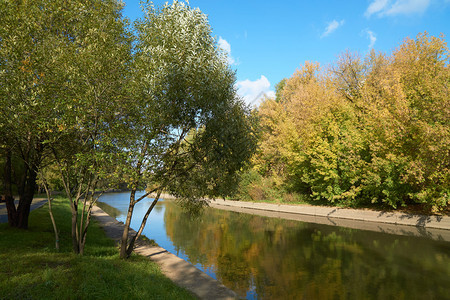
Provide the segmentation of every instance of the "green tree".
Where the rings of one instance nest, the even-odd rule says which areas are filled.
[[[223,54],[218,48],[205,15],[198,9],[193,9],[183,2],[176,1],[156,9],[151,2],[144,2],[145,14],[144,18],[136,23],[137,38],[131,88],[134,102],[127,111],[129,125],[121,140],[125,155],[118,165],[120,177],[127,178],[131,190],[128,214],[122,239],[120,255],[124,258],[129,256],[133,249],[134,242],[142,232],[149,214],[158,200],[160,193],[164,190],[180,198],[183,203],[194,207],[201,206],[200,198],[207,196],[214,197],[228,195],[237,181],[236,172],[240,170],[255,148],[255,136],[253,132],[253,122],[248,110],[238,98],[234,87],[235,75],[230,69]],[[158,193],[144,218],[137,235],[129,239],[129,226],[135,204],[152,192]],[[148,186],[146,195],[135,199],[136,190]]]
[[[1,67],[0,74],[2,87],[0,92],[2,128],[2,142],[6,159],[6,171],[3,177],[7,187],[5,191],[8,204],[9,225],[27,229],[29,211],[36,185],[36,176],[45,148],[44,141],[51,131],[50,124],[57,115],[53,109],[46,104],[54,101],[55,91],[58,85],[62,83],[60,73],[63,69],[61,58],[69,38],[51,28],[63,26],[61,19],[56,17],[56,9],[54,14],[48,14],[44,13],[52,4],[48,2],[36,2],[25,3],[21,1],[1,1],[0,50]],[[13,172],[17,175],[18,182],[16,182],[19,195],[19,203],[17,210],[12,201]]]
[[[19,185],[20,202],[16,214],[18,219],[15,226],[26,228],[29,209],[36,185],[36,176],[43,158],[53,159],[62,176],[62,180],[72,206],[73,244],[74,252],[82,252],[88,221],[78,227],[78,206],[80,199],[85,198],[83,209],[87,203],[89,193],[95,186],[95,181],[99,176],[99,162],[105,162],[106,143],[110,140],[104,137],[111,132],[116,118],[121,118],[119,106],[122,102],[130,52],[129,37],[125,30],[126,24],[121,15],[122,4],[114,0],[104,1],[80,1],[1,1],[0,58],[0,73],[2,88],[0,93],[3,139],[2,144],[6,150],[6,157],[18,157],[23,169],[22,181]],[[4,181],[12,181],[7,170]],[[19,163],[14,166],[17,171]]]

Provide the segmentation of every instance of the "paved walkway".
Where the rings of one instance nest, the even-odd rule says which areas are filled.
[[[8,218],[6,206],[6,203],[2,202],[1,204],[0,202],[0,223],[6,223],[8,222]],[[30,211],[31,211],[40,207],[44,205],[47,201],[47,199],[45,198],[34,198],[32,202],[30,207]],[[16,208],[19,202],[19,200],[15,200],[15,201]]]
[[[135,252],[139,254],[147,257],[159,264],[163,273],[174,282],[178,285],[187,289],[201,299],[233,299],[237,298],[235,293],[208,275],[202,272],[189,263],[160,247],[146,245],[138,243]],[[93,209],[92,214],[99,222],[108,236],[118,242],[120,241],[124,226],[123,222],[118,222],[115,218],[111,217],[98,207],[96,205]],[[136,234],[133,230],[129,234]]]
[[[422,236],[438,240],[443,240],[450,241],[450,217],[446,216],[431,216],[417,215],[395,212],[387,212],[367,210],[317,206],[299,205],[291,205],[247,202],[241,201],[219,200],[209,200],[210,206],[215,208],[260,215],[309,222],[340,226],[366,230],[376,231],[394,234]]]

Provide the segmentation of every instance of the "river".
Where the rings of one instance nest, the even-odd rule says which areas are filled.
[[[199,216],[193,216],[178,206],[175,201],[165,200],[158,203],[151,214],[143,234],[170,252],[184,259],[233,290],[241,297],[249,299],[450,299],[450,242],[430,240],[426,238],[397,235],[259,216],[207,208]],[[129,193],[112,193],[103,195],[99,206],[120,221],[125,222]],[[137,205],[131,226],[136,230],[152,199],[147,198]]]

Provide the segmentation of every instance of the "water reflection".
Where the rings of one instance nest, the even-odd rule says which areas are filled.
[[[450,292],[449,284],[450,272],[450,243],[414,237],[392,235],[324,225],[257,216],[209,208],[200,216],[193,218],[171,201],[165,201],[158,205],[158,211],[154,211],[150,217],[150,223],[144,234],[153,239],[163,247],[187,260],[215,277],[242,297],[268,299],[448,299]],[[118,201],[107,202],[121,210],[117,205]]]
[[[443,299],[449,295],[450,261],[448,256],[450,248],[449,243],[443,243],[417,238],[389,235],[343,228],[256,216],[212,209],[207,209],[199,219],[188,218],[172,201],[166,204],[164,219],[167,233],[177,249],[182,249],[192,263],[213,269],[218,279],[225,285],[236,291],[240,296],[245,296],[249,290],[259,298],[276,299],[398,299]]]

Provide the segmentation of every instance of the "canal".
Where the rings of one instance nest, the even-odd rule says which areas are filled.
[[[398,235],[266,217],[208,208],[200,216],[193,216],[179,207],[175,201],[165,200],[158,203],[151,214],[143,234],[170,252],[184,259],[233,290],[241,297],[249,299],[450,299],[450,242],[440,241],[425,238]],[[119,221],[125,222],[129,193],[113,193],[101,196],[99,206]],[[131,226],[136,230],[152,199],[147,198],[137,205]]]

